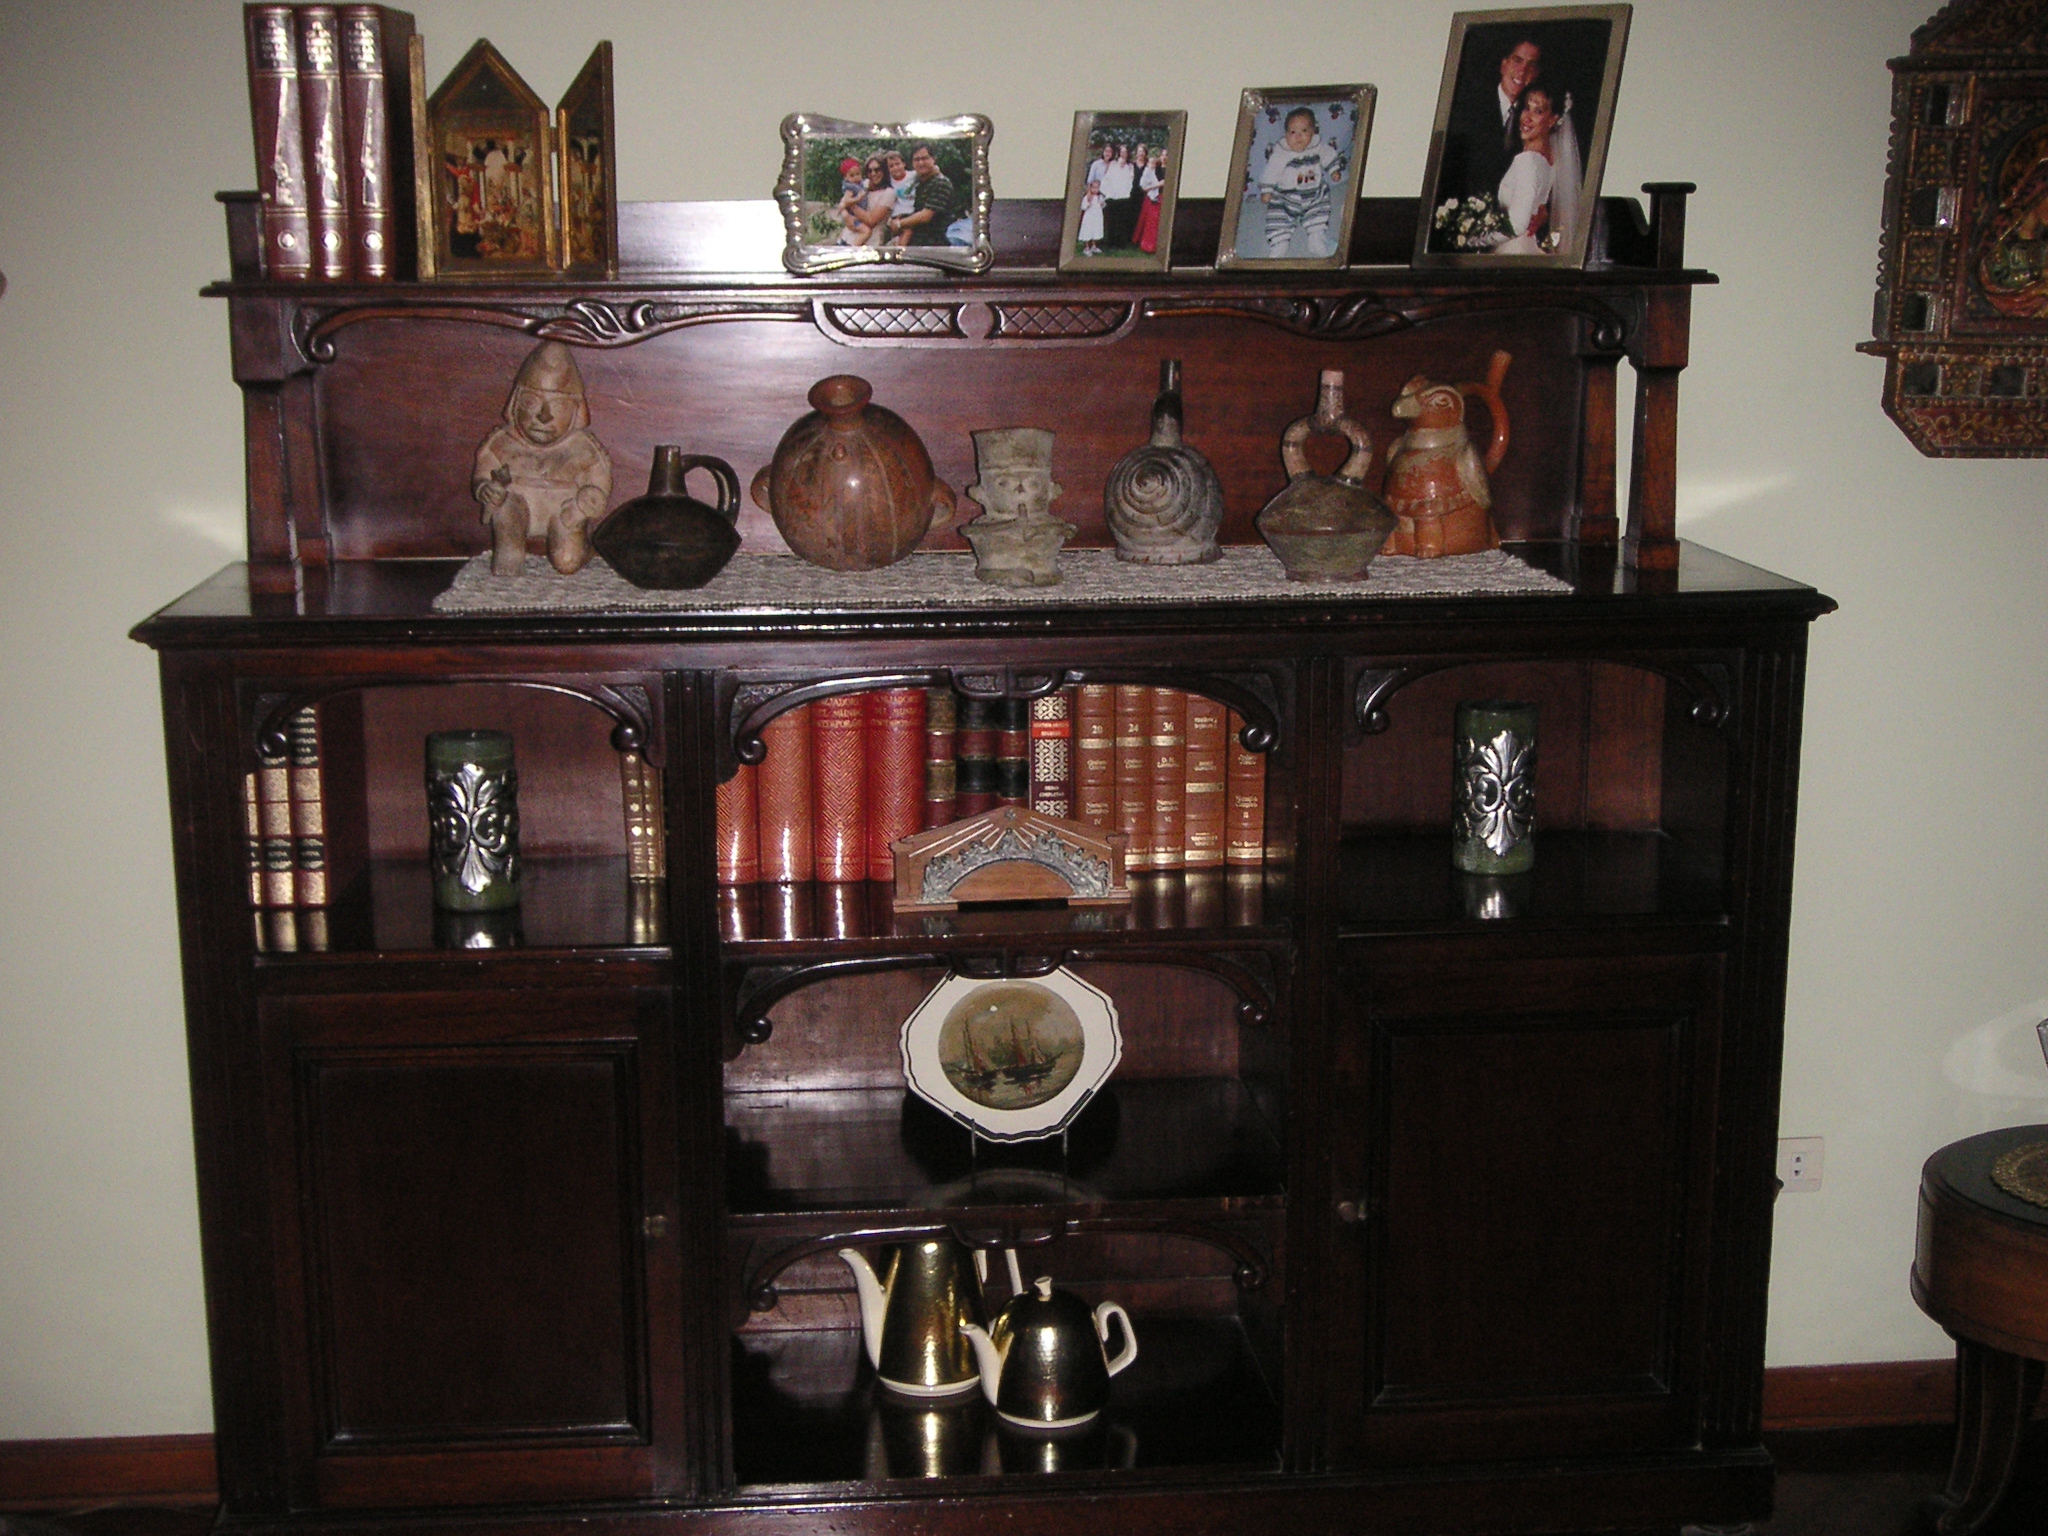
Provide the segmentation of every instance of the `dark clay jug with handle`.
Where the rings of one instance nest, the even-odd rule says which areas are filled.
[[[651,590],[687,590],[704,586],[727,564],[741,543],[736,525],[740,493],[736,471],[716,457],[683,453],[676,444],[656,447],[647,493],[616,508],[591,535],[591,544],[608,564],[635,587]],[[688,495],[685,482],[688,471],[697,468],[708,470],[718,486],[718,505],[714,508]]]

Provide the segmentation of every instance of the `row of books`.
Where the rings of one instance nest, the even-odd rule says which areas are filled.
[[[268,753],[259,741],[256,768],[245,775],[244,792],[251,906],[260,910],[326,906],[331,902],[321,735],[317,711],[311,705],[294,713],[288,721],[284,751]]]
[[[409,275],[414,231],[411,100],[408,72],[414,21],[410,14],[379,5],[247,4],[244,9],[256,168],[263,229],[263,271],[274,280],[385,281]]]
[[[818,699],[780,715],[761,732],[766,754],[759,766],[745,766],[718,791],[717,861],[720,884],[886,881],[894,879],[893,842],[1009,803],[1126,834],[1126,869],[1136,872],[1260,865],[1265,849],[1265,759],[1238,743],[1243,721],[1216,700],[1175,688],[1084,683],[1028,700],[963,696],[948,688],[878,690]]]

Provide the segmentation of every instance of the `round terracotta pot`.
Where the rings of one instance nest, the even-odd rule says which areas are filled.
[[[791,549],[811,563],[840,572],[874,570],[898,561],[917,547],[940,510],[953,511],[954,492],[934,475],[929,456],[917,433],[895,413],[872,403],[872,386],[855,375],[834,375],[818,381],[807,394],[814,410],[794,423],[780,441],[771,463],[755,477],[750,491],[755,502],[768,512]]]

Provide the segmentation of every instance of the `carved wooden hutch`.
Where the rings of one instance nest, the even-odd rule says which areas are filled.
[[[234,275],[222,285],[247,412],[250,555],[136,629],[161,652],[225,1527],[964,1532],[969,1530],[1660,1531],[1761,1515],[1772,1492],[1759,1415],[1797,751],[1807,624],[1833,606],[1809,588],[1672,539],[1676,397],[1697,273],[1682,265],[1683,187],[1652,187],[1651,209],[1607,199],[1586,272],[1411,272],[1412,202],[1367,201],[1348,270],[1283,276],[1210,272],[1217,206],[1184,204],[1171,276],[1098,282],[1055,275],[1056,204],[998,203],[992,274],[787,278],[768,205],[629,206],[618,281],[559,285],[278,285],[256,274],[253,204],[227,197]],[[484,539],[467,486],[469,458],[536,336],[574,346],[624,499],[663,440],[755,470],[822,374],[856,371],[921,432],[952,485],[971,480],[971,427],[1054,426],[1065,515],[1102,546],[1101,479],[1143,435],[1161,358],[1184,360],[1188,436],[1221,472],[1233,544],[1280,481],[1276,441],[1334,366],[1376,439],[1409,376],[1474,377],[1504,347],[1514,442],[1495,482],[1502,532],[1569,594],[1129,604],[449,617],[430,604]],[[1175,685],[1229,699],[1269,757],[1264,871],[1144,876],[1128,909],[892,914],[882,886],[717,887],[713,799],[774,713],[801,698],[910,680],[1016,695],[1079,679]],[[1064,1443],[919,1427],[873,1393],[837,1244],[936,1230],[1019,1244],[1063,1285],[1128,1306],[1143,1344],[1099,1434]],[[1125,1060],[1055,1164],[993,1168],[905,1108],[896,1026],[945,969],[1026,975],[1067,963],[1120,1000]],[[448,723],[506,726],[518,737],[531,871],[519,947],[437,948],[424,863],[420,737]],[[259,949],[246,888],[243,786],[259,745],[309,701],[359,721],[326,764],[334,868],[360,870],[327,914],[325,949]],[[1452,708],[1461,697],[1529,697],[1543,709],[1537,870],[1506,892],[1463,884],[1447,860]],[[634,893],[625,877],[614,751],[633,749],[661,769],[668,833],[666,887]],[[1624,356],[1641,377],[1626,539],[1616,519],[1614,378]]]

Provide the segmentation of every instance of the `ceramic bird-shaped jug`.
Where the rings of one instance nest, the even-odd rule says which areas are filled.
[[[1496,351],[1485,383],[1438,384],[1418,375],[1406,384],[1393,407],[1394,416],[1414,423],[1390,448],[1382,495],[1398,524],[1384,548],[1384,553],[1433,557],[1497,549],[1501,543],[1490,513],[1492,499],[1488,476],[1497,469],[1508,445],[1509,418],[1499,392],[1511,359],[1509,352]],[[1472,441],[1465,422],[1467,397],[1478,397],[1487,408],[1493,435],[1483,457]]]
[[[1055,1290],[1049,1277],[1039,1276],[1030,1290],[1011,1299],[989,1330],[963,1320],[961,1331],[972,1341],[984,1393],[1002,1420],[1018,1428],[1045,1431],[1073,1429],[1091,1422],[1109,1402],[1109,1381],[1137,1359],[1138,1345],[1129,1316],[1119,1304],[1106,1300],[1091,1310],[1077,1294]],[[1122,1345],[1114,1359],[1106,1355],[1111,1321],[1120,1326]]]
[[[858,1249],[842,1248],[836,1254],[851,1269],[858,1293],[865,1350],[884,1390],[919,1399],[941,1398],[972,1391],[978,1381],[978,1365],[963,1328],[977,1327],[985,1315],[973,1252],[947,1237],[907,1241],[893,1250],[881,1275]]]

